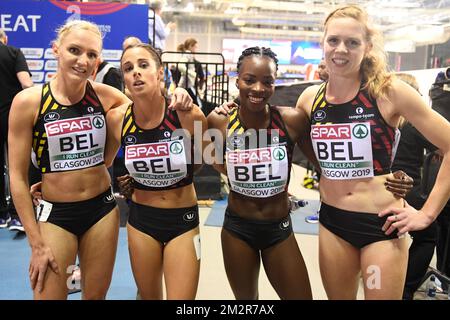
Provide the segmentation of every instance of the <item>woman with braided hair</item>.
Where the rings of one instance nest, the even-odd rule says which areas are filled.
[[[306,113],[294,108],[272,106],[268,104],[269,98],[273,95],[278,61],[275,54],[268,48],[252,47],[245,49],[239,59],[237,67],[238,73],[236,84],[239,90],[240,105],[233,109],[229,115],[211,113],[208,117],[208,126],[219,130],[226,141],[214,140],[215,148],[215,168],[228,176],[230,191],[221,237],[224,263],[228,279],[236,299],[258,299],[258,280],[261,260],[270,282],[281,299],[312,299],[310,284],[305,263],[293,233],[289,212],[287,186],[288,186],[294,145],[309,137]]]

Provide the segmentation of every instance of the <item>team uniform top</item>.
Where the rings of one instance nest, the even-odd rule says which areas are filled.
[[[356,96],[350,101],[342,104],[331,104],[325,99],[326,82],[320,88],[315,98],[311,113],[311,137],[314,150],[322,170],[322,174],[329,179],[341,180],[363,178],[390,173],[391,166],[393,161],[400,136],[400,131],[389,126],[383,118],[379,110],[375,99],[370,98],[366,90],[360,90]]]
[[[243,124],[239,116],[239,108],[233,109],[230,115],[227,129],[224,153],[227,170],[228,180],[231,191],[250,197],[261,198],[267,198],[286,191],[289,183],[292,156],[294,144],[290,138],[279,111],[274,106],[269,106],[269,111],[270,117],[269,126],[265,130],[246,129]]]
[[[106,131],[105,112],[92,86],[88,80],[85,90],[85,94],[79,102],[72,105],[61,105],[53,96],[48,82],[43,87],[38,119],[33,129],[32,159],[34,164],[42,173],[71,171],[84,169],[104,164],[104,153],[106,138]]]
[[[136,123],[133,111],[133,104],[129,105],[126,111],[122,127],[121,140],[124,149],[125,161],[125,165],[130,174],[135,179],[134,187],[141,190],[151,190],[155,191],[162,190],[175,189],[192,184],[193,172],[192,158],[193,152],[193,140],[183,137],[183,131],[176,110],[168,110],[166,102],[165,114],[161,123],[153,129],[142,129]]]

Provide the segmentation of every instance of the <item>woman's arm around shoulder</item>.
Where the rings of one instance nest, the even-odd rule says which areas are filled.
[[[203,161],[203,153],[206,146],[210,143],[205,133],[207,131],[208,127],[207,121],[205,116],[201,109],[195,104],[192,109],[188,112],[184,111],[177,111],[178,116],[180,120],[181,125],[183,129],[187,130],[192,138],[191,140],[194,144],[194,153],[191,160],[194,165],[194,171],[198,171],[202,167]]]
[[[228,115],[220,114],[211,111],[207,118],[208,125],[208,129],[207,136],[211,142],[204,153],[205,162],[212,165],[217,171],[221,173],[226,174],[226,170],[223,157],[224,153],[223,149],[225,144],[226,134],[226,130],[228,122]]]
[[[302,152],[307,158],[316,168],[317,170],[321,170],[320,169],[313,150],[310,137],[310,124],[309,119],[306,113],[303,108],[278,107],[284,121],[287,130],[289,135],[293,142],[297,144]]]
[[[111,166],[113,162],[121,143],[121,137],[122,125],[125,114],[128,107],[130,103],[126,103],[117,108],[112,109],[108,112],[106,116],[107,130],[107,137],[105,151],[105,164],[107,167]]]
[[[293,142],[297,142],[306,135],[309,134],[309,120],[304,110],[299,108],[287,107],[276,107],[280,113],[285,125],[289,135]]]
[[[132,102],[124,93],[117,89],[111,86],[102,83],[96,82],[90,81],[106,113],[111,109],[115,108],[127,103]]]
[[[303,109],[309,119],[309,116],[311,112],[314,101],[314,99],[318,92],[320,88],[320,85],[312,85],[305,89],[300,95],[297,101],[296,108],[299,109]]]
[[[176,110],[177,114],[180,120],[181,125],[184,129],[188,130],[191,135],[201,133],[196,131],[201,129],[203,134],[207,129],[207,121],[205,116],[200,107],[194,104],[192,109],[184,111],[185,110]]]

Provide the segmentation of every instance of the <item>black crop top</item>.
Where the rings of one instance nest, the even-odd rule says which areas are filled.
[[[379,110],[375,99],[371,99],[366,91],[362,90],[350,101],[342,104],[331,104],[325,98],[326,82],[320,88],[315,98],[311,113],[311,137],[315,153],[321,167],[323,175],[328,178],[341,180],[363,178],[390,173],[390,170],[400,135],[399,130],[388,125],[383,118]]]

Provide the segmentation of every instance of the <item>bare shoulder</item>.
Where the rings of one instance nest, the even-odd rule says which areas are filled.
[[[123,121],[125,114],[130,103],[126,103],[116,108],[112,109],[107,113],[106,117],[108,125],[110,125],[114,126]]]
[[[38,111],[41,101],[42,86],[35,86],[23,90],[18,93],[14,98],[12,104],[12,113],[19,112],[21,116],[25,116],[25,114],[34,114]]]
[[[426,107],[426,104],[423,100],[419,93],[409,85],[403,81],[399,79],[393,79],[387,92],[386,97],[378,99],[377,102],[382,105],[386,105],[390,106],[401,113],[404,108],[406,112],[415,107],[416,106]]]
[[[293,141],[297,141],[300,136],[304,135],[309,128],[309,121],[304,110],[292,107],[276,107],[280,112],[281,116],[288,131],[289,135]]]
[[[26,102],[30,104],[40,104],[41,98],[42,89],[42,85],[38,86],[35,86],[25,89],[21,91],[15,96],[14,101],[15,104],[24,103]]]
[[[101,95],[105,93],[109,93],[114,91],[115,90],[120,92],[120,91],[113,87],[99,82],[89,80],[92,86],[98,95],[100,94]]]
[[[90,81],[91,84],[96,94],[100,100],[106,113],[111,109],[115,108],[130,101],[126,95],[119,90],[111,86],[98,82]]]
[[[302,92],[297,101],[296,108],[301,109],[302,109],[308,114],[310,113],[314,99],[318,92],[320,88],[320,85],[312,85],[307,88]]]
[[[306,118],[305,110],[292,107],[276,107],[279,112],[280,112],[281,116],[286,123],[290,123],[300,125]]]

